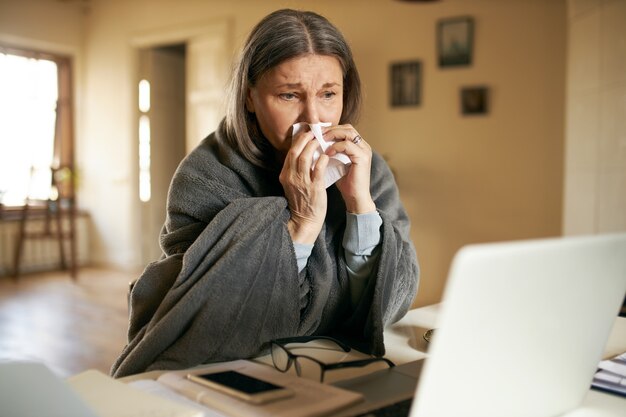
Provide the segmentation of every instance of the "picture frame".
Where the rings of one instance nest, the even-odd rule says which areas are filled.
[[[437,27],[437,41],[438,59],[439,67],[443,68],[450,67],[470,66],[472,63],[474,30],[474,18],[467,16],[439,19]]]
[[[484,115],[488,113],[489,109],[489,88],[486,86],[469,86],[460,88],[460,100],[461,114],[466,116],[477,115]]]
[[[421,103],[421,93],[422,63],[418,60],[412,60],[410,61],[396,62],[390,64],[390,103],[392,107],[404,107],[419,106]]]

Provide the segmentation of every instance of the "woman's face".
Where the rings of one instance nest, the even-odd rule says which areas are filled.
[[[259,125],[262,132],[280,156],[284,157],[291,146],[292,125],[301,122],[313,123],[330,122],[337,126],[341,117],[343,105],[343,73],[339,60],[333,56],[319,55],[306,55],[285,61],[264,74],[254,87],[250,87],[246,104],[248,111],[255,113]]]

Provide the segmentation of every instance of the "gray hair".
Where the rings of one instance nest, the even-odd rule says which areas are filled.
[[[340,31],[324,17],[313,12],[282,9],[269,14],[254,27],[246,41],[233,71],[227,96],[225,125],[227,141],[254,165],[270,169],[275,164],[271,145],[263,136],[257,123],[255,114],[247,111],[246,100],[249,88],[254,87],[260,78],[270,70],[285,61],[300,56],[311,54],[334,56],[339,60],[343,71],[343,108],[340,124],[357,122],[362,100],[360,79],[349,46]]]

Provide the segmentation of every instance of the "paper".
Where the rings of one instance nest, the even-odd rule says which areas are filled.
[[[343,153],[338,153],[330,158],[325,174],[325,186],[327,188],[341,178],[346,174],[351,163],[351,161],[348,156]],[[315,152],[313,156],[312,170],[314,168],[316,163],[319,158],[335,141],[328,142],[324,140],[322,132],[322,127],[326,127],[331,126],[331,123],[324,122],[322,123],[309,124],[307,123],[298,123],[293,125],[293,131],[292,136],[295,136],[299,132],[307,125],[308,125],[319,144],[319,148]]]
[[[594,375],[594,378],[599,380],[613,384],[620,385],[624,386],[626,390],[626,377],[622,377],[614,374],[610,372],[600,371]]]
[[[100,417],[205,417],[204,413],[198,409],[171,401],[160,396],[152,395],[110,377],[96,370],[89,370],[67,379],[70,385],[89,406],[97,412]]]
[[[593,376],[592,387],[621,395],[626,397],[626,353],[624,353],[608,360],[601,361],[598,367],[599,371]]]
[[[226,415],[215,410],[206,407],[178,393],[155,380],[149,379],[142,379],[129,382],[128,385],[154,395],[157,395],[163,398],[169,399],[188,406],[192,408],[200,410],[202,413],[202,417],[226,417]]]
[[[610,360],[601,361],[598,367],[603,370],[616,374],[626,379],[626,354],[622,354]]]

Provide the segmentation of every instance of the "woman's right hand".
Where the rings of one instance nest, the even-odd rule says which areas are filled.
[[[293,139],[292,144],[285,158],[279,178],[287,199],[291,217],[287,225],[293,241],[298,243],[313,244],[320,232],[326,215],[327,207],[327,197],[324,179],[324,174],[330,158],[326,155],[322,154],[317,161],[313,170],[311,169],[313,156],[319,146],[311,131],[298,133]]]

